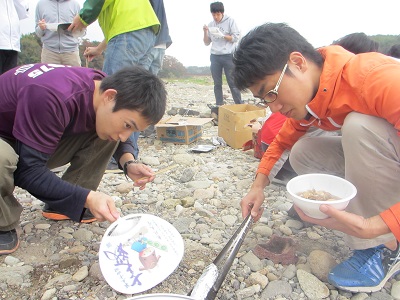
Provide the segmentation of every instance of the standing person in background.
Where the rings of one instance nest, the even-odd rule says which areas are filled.
[[[147,70],[150,68],[150,54],[154,45],[156,37],[160,29],[160,23],[149,0],[138,0],[134,1],[128,0],[86,0],[79,14],[74,19],[68,30],[75,32],[83,29],[97,19],[105,37],[105,39],[96,47],[88,47],[83,54],[91,61],[95,57],[102,54],[103,51],[106,50],[103,68],[104,72],[109,75],[113,74],[124,67],[135,65],[139,65]],[[138,159],[139,150],[137,143],[139,131],[129,138],[135,159]],[[122,169],[122,165],[117,164],[113,158],[107,168],[109,170]]]
[[[232,75],[233,66],[232,57],[233,53],[240,38],[240,31],[235,21],[230,17],[224,14],[224,6],[222,2],[215,2],[210,4],[210,9],[213,19],[214,20],[207,25],[203,26],[204,35],[203,38],[204,44],[208,47],[212,42],[210,59],[211,63],[211,72],[214,83],[214,91],[217,107],[223,105],[222,76],[222,71],[224,70],[227,82],[231,91],[233,99],[236,104],[240,104],[242,103],[240,90],[235,86]]]
[[[80,10],[80,4],[75,0],[40,0],[36,6],[35,19],[36,26],[35,29],[36,35],[41,39],[43,46],[42,45],[41,62],[44,63],[54,63],[75,66],[81,66],[81,60],[79,54],[79,39],[69,31],[60,29],[55,31],[49,30],[47,23],[70,23]]]
[[[163,61],[165,54],[165,50],[172,44],[172,40],[169,34],[169,29],[163,0],[151,0],[151,3],[159,21],[161,25],[160,31],[158,34],[154,45],[149,56],[150,64],[149,71],[155,75],[158,75],[159,71],[162,69]],[[150,125],[145,131],[141,132],[141,136],[148,137],[155,133],[155,125]],[[137,140],[138,136],[135,132],[131,137],[133,143],[137,144]]]
[[[163,59],[165,55],[165,50],[172,44],[172,40],[169,34],[169,31],[166,14],[163,0],[151,0],[151,3],[159,21],[161,25],[160,31],[157,36],[154,46],[151,51],[150,56],[150,60],[151,62],[149,70],[154,74],[157,75],[162,68],[163,63]]]
[[[90,60],[99,55],[105,50],[105,58],[103,67],[103,71],[109,75],[114,73],[124,67],[135,65],[139,65],[148,70],[150,66],[150,62],[149,55],[154,45],[157,33],[159,32],[160,24],[151,4],[148,0],[138,0],[134,1],[126,0],[86,0],[79,14],[74,19],[68,30],[75,32],[83,29],[93,22],[97,19],[102,30],[105,38],[97,47],[88,47],[84,54]]]
[[[17,66],[18,56],[18,52],[20,52],[20,20],[27,18],[29,7],[28,2],[24,0],[1,0],[0,4],[0,74],[1,74]]]

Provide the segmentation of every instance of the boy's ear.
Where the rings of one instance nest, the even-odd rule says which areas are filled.
[[[291,64],[292,65],[299,70],[299,71],[304,72],[308,69],[308,66],[306,58],[299,52],[291,52],[289,56],[289,61]]]
[[[117,93],[118,92],[114,89],[108,89],[104,91],[103,94],[104,97],[102,98],[105,99],[107,101],[114,101],[115,99],[115,97]]]

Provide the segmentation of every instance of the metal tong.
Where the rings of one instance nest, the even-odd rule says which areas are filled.
[[[253,219],[249,213],[242,223],[215,259],[205,270],[192,290],[188,295],[197,300],[213,300],[216,296],[243,242],[248,231],[253,223]]]

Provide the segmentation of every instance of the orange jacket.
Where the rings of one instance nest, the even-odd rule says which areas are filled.
[[[305,134],[309,126],[315,126],[327,131],[331,131],[340,129],[347,114],[353,111],[383,118],[393,125],[397,130],[400,137],[400,84],[393,84],[394,80],[398,81],[400,77],[400,63],[392,58],[378,53],[367,53],[355,55],[338,46],[328,46],[318,50],[325,59],[316,97],[310,101],[306,107],[311,116],[310,120],[301,120],[287,119],[280,131],[265,153],[258,167],[257,173],[261,173],[268,176],[274,165],[285,150],[291,148],[301,136]],[[395,206],[380,214],[399,241],[400,239],[400,205]]]

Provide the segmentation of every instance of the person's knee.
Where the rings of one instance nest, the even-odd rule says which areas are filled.
[[[306,137],[301,139],[300,139],[295,143],[290,151],[289,157],[289,161],[291,166],[296,173],[300,174],[309,173],[309,163],[311,159],[312,161],[314,151],[315,151],[314,147],[314,143],[312,143],[313,139]]]
[[[303,158],[304,144],[303,146],[304,142],[305,139],[300,139],[294,144],[290,152],[289,159],[290,164],[295,171],[299,169],[302,164]]]
[[[349,114],[345,119],[341,132],[342,132],[342,142],[343,146],[347,145],[351,149],[357,145],[359,145],[361,141],[371,140],[375,140],[377,135],[380,130],[379,126],[381,125],[378,118],[354,112]]]
[[[4,173],[7,169],[9,172],[10,168],[16,168],[16,166],[18,162],[18,156],[15,152],[11,147],[12,146],[4,146],[6,147],[2,147],[2,152],[0,156],[0,167],[1,171],[0,173]]]
[[[344,137],[349,136],[359,136],[359,134],[365,131],[368,126],[368,122],[365,121],[364,115],[357,113],[351,113],[349,114],[348,114],[344,121],[344,123],[341,129],[343,138]]]

